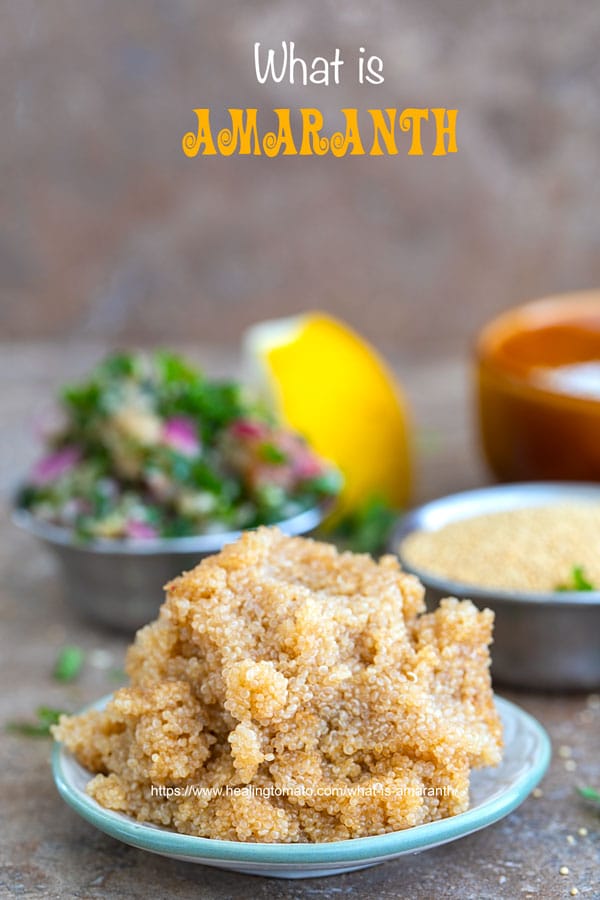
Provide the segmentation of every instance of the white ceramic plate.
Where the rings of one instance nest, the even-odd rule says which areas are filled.
[[[419,852],[457,839],[496,822],[520,805],[545,774],[551,755],[549,738],[540,723],[515,705],[497,696],[496,703],[503,722],[505,747],[503,760],[498,767],[473,772],[471,783],[471,806],[465,813],[405,830],[382,835],[320,844],[264,844],[215,840],[180,834],[160,827],[141,823],[125,815],[105,809],[84,792],[90,776],[61,744],[55,744],[52,763],[55,781],[62,798],[85,819],[107,834],[135,847],[177,859],[247,873],[274,877],[297,878],[330,875],[364,868],[410,853]],[[109,697],[93,705],[102,709]]]

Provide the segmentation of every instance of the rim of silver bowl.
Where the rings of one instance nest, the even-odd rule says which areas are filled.
[[[224,532],[214,532],[183,537],[148,539],[97,539],[90,541],[78,540],[71,529],[42,521],[14,501],[12,508],[12,520],[21,529],[44,541],[85,553],[132,556],[150,556],[168,553],[181,554],[197,553],[207,554],[219,552],[225,544],[235,542],[243,533],[256,529],[247,529]],[[311,507],[286,519],[271,524],[290,536],[303,535],[315,529],[324,519],[330,508],[331,504],[324,503],[317,506]]]

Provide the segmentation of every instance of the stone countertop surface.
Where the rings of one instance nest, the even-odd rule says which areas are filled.
[[[6,508],[0,522],[0,561],[3,572],[0,601],[3,626],[0,633],[2,752],[0,771],[2,830],[0,845],[0,896],[58,898],[166,897],[245,898],[307,898],[326,897],[488,900],[526,898],[600,897],[600,817],[576,796],[577,784],[599,784],[598,737],[600,730],[600,698],[594,695],[501,692],[538,718],[551,735],[554,754],[539,796],[533,796],[504,820],[457,842],[370,869],[335,877],[288,881],[240,875],[166,859],[128,847],[92,828],[62,802],[53,784],[49,767],[50,741],[7,734],[4,727],[8,720],[30,716],[40,703],[71,710],[115,688],[128,639],[83,622],[64,604],[59,577],[51,558],[28,537],[13,526]],[[397,364],[414,410],[422,461],[417,480],[417,500],[483,483],[486,477],[473,444],[467,367],[457,360],[438,358]],[[0,420],[3,432],[0,455],[0,487],[5,498],[34,453],[28,427],[54,385],[84,370],[102,349],[95,345],[12,344],[0,347],[0,370],[5,388],[0,397]],[[72,685],[57,684],[50,675],[58,651],[66,642],[80,645],[87,653],[82,676]],[[194,350],[213,372],[223,372],[235,362],[230,352]]]

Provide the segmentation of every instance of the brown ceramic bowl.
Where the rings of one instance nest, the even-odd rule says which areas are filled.
[[[600,482],[600,290],[546,298],[510,310],[483,328],[477,341],[476,354],[479,424],[484,453],[493,472],[502,481],[556,479]]]

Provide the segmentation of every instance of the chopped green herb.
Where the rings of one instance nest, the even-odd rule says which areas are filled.
[[[556,587],[557,592],[586,592],[598,590],[586,577],[584,568],[579,565],[575,565],[572,569],[569,581]]]
[[[75,427],[81,428],[101,412],[102,400],[102,391],[100,386],[96,381],[80,385],[67,385],[62,392],[62,399],[66,409],[69,413]]]
[[[577,789],[580,796],[586,800],[591,801],[596,803],[600,803],[600,792],[592,788],[588,787],[578,787]]]
[[[166,350],[158,350],[155,355],[155,363],[160,376],[166,385],[174,385],[189,384],[193,383],[197,380],[199,373],[195,370],[183,359],[179,356]]]
[[[7,723],[6,730],[12,733],[29,737],[45,737],[51,735],[50,726],[57,724],[61,715],[65,714],[65,711],[51,708],[46,706],[39,706],[36,710],[37,721],[33,722],[21,721],[14,721]]]
[[[343,478],[340,472],[332,469],[324,473],[309,480],[305,485],[313,491],[328,496],[335,496],[340,492],[343,482]]]
[[[269,442],[264,442],[260,448],[260,456],[262,460],[268,463],[277,465],[287,462],[288,458],[287,454],[274,444]]]
[[[218,494],[222,492],[224,484],[224,480],[218,476],[212,468],[203,460],[200,459],[191,464],[190,471],[192,482],[196,487]]]
[[[140,368],[139,361],[135,354],[124,351],[118,351],[109,355],[101,364],[102,373],[112,379],[127,378],[133,378],[140,373]]]
[[[352,515],[342,520],[331,536],[345,548],[356,552],[381,553],[385,548],[390,536],[397,517],[397,512],[393,509],[381,498],[373,497],[365,505]]]
[[[84,653],[82,649],[76,646],[69,645],[62,648],[59,653],[56,661],[53,674],[55,679],[62,682],[69,682],[75,680],[79,674],[82,668],[84,660]]]

